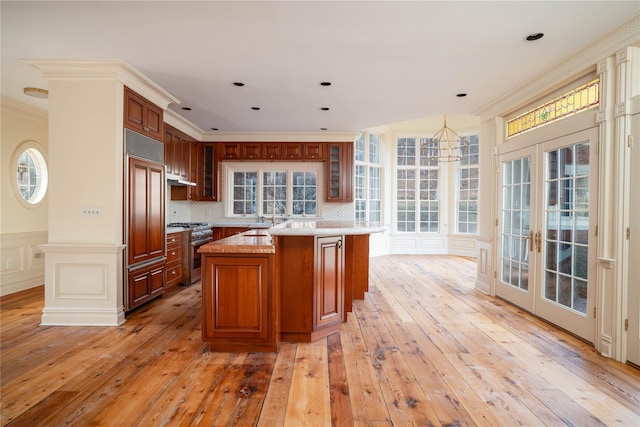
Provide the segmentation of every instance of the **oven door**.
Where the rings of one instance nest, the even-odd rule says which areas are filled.
[[[198,249],[202,246],[213,241],[213,238],[210,237],[208,238],[190,242],[191,247],[190,250],[190,279],[191,283],[195,283],[197,281],[201,279],[201,254],[198,253]]]

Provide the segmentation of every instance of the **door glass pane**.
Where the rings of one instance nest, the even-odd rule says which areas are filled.
[[[530,218],[530,157],[503,162],[503,189],[502,216],[503,222],[502,227],[503,231],[502,258],[502,282],[524,290],[528,290],[529,244]]]
[[[545,217],[545,273],[544,298],[576,311],[586,314],[587,300],[588,241],[589,211],[589,143],[587,142],[546,153],[547,163]]]

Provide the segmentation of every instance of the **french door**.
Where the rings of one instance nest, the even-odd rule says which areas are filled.
[[[596,250],[597,178],[598,164],[596,154],[597,132],[594,128],[500,155],[499,182],[502,190],[499,199],[500,213],[498,222],[499,260],[496,288],[497,295],[593,343],[595,328],[595,309]]]

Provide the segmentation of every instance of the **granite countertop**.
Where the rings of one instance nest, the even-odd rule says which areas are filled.
[[[360,235],[383,232],[387,228],[376,223],[372,223],[348,221],[288,221],[266,229],[262,228],[257,228],[200,246],[199,253],[215,253],[222,254],[229,253],[233,254],[252,253],[275,253],[275,247],[271,236],[317,236],[340,235]]]
[[[232,253],[236,254],[249,253],[256,254],[260,253],[264,254],[275,253],[275,249],[271,237],[267,231],[263,229],[254,229],[243,233],[235,235],[203,245],[198,251],[200,253],[219,253],[217,254]]]

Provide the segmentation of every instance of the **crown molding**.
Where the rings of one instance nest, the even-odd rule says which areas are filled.
[[[97,80],[114,80],[123,84],[165,110],[170,103],[181,103],[178,99],[163,89],[139,71],[125,61],[121,60],[105,61],[50,60],[36,59],[23,60],[42,72],[45,79],[50,80],[82,80],[86,81]]]
[[[215,132],[207,132],[202,135],[202,141],[217,142],[290,142],[353,142],[360,132],[221,132],[217,131]]]
[[[2,111],[6,111],[12,113],[17,114],[33,119],[37,120],[44,123],[48,123],[48,112],[42,109],[8,97],[2,96],[0,104],[1,104]]]

